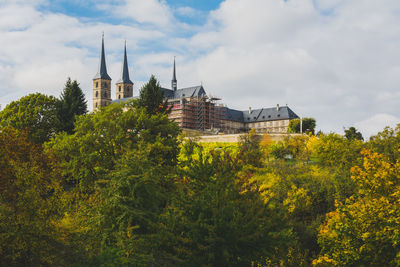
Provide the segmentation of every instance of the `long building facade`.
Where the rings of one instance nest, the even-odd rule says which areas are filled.
[[[202,85],[178,89],[178,85],[176,75],[176,65],[174,58],[173,67],[173,73],[171,83],[171,89],[166,88],[162,88],[163,92],[171,111],[168,117],[177,123],[181,128],[202,131],[209,131],[215,133],[236,133],[245,132],[254,129],[258,133],[283,133],[287,132],[290,120],[299,118],[288,106],[269,108],[263,108],[259,109],[242,111],[229,108],[218,102],[222,99],[208,96]],[[121,76],[116,85],[116,98],[112,101],[111,94],[111,78],[107,73],[104,44],[104,35],[102,39],[99,68],[97,73],[93,79],[93,109],[96,110],[115,102],[119,103],[134,98],[133,93],[133,89],[134,83],[130,80],[128,67],[126,42],[124,48],[124,56],[122,66]]]

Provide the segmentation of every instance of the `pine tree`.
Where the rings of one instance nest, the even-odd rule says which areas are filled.
[[[87,102],[83,93],[76,80],[72,82],[69,77],[66,82],[65,86],[60,98],[60,105],[58,111],[58,115],[62,125],[61,129],[70,134],[74,133],[74,128],[75,116],[82,115],[87,113]]]
[[[159,83],[153,74],[150,78],[149,82],[147,83],[142,87],[140,91],[139,102],[139,106],[144,107],[145,107],[148,113],[150,114],[163,113],[167,111],[167,104],[165,100],[164,99],[164,94]]]

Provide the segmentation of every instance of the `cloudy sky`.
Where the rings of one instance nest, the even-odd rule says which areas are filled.
[[[108,72],[115,82],[120,75],[124,39],[127,39],[128,59],[131,78],[134,82],[136,93],[153,73],[164,87],[170,86],[172,58],[176,55],[178,87],[194,86],[202,83],[208,93],[223,98],[222,102],[230,107],[240,109],[269,107],[288,104],[299,116],[317,118],[317,128],[325,132],[343,132],[343,127],[356,126],[366,136],[376,133],[388,125],[392,126],[400,122],[400,0],[390,0],[194,0],[0,0],[0,103],[3,108],[10,102],[30,93],[37,92],[59,96],[67,77],[78,80],[85,93],[91,109],[92,79],[97,71],[102,34],[104,30]]]

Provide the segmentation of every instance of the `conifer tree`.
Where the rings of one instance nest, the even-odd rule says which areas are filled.
[[[140,91],[139,102],[139,106],[146,108],[147,112],[150,114],[163,113],[167,111],[167,104],[165,100],[164,99],[164,94],[159,83],[156,78],[152,75],[147,83],[142,87]]]
[[[87,102],[83,93],[76,80],[72,81],[68,78],[65,85],[64,89],[60,97],[60,105],[58,111],[59,120],[61,121],[62,129],[63,130],[70,134],[73,133],[74,129],[75,116],[82,115],[87,113]]]

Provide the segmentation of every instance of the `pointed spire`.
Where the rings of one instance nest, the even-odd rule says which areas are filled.
[[[171,83],[172,88],[175,92],[177,89],[177,85],[176,72],[175,59],[175,55],[174,58],[173,71],[173,75]]]
[[[104,33],[103,31],[102,38],[102,43],[100,59],[99,65],[98,72],[95,76],[94,79],[102,79],[111,80],[111,78],[107,73],[107,71],[105,59],[104,42]]]
[[[134,83],[130,80],[129,75],[128,65],[127,58],[126,44],[126,40],[125,39],[124,53],[124,57],[122,67],[120,80],[116,83],[123,83],[132,84]]]

